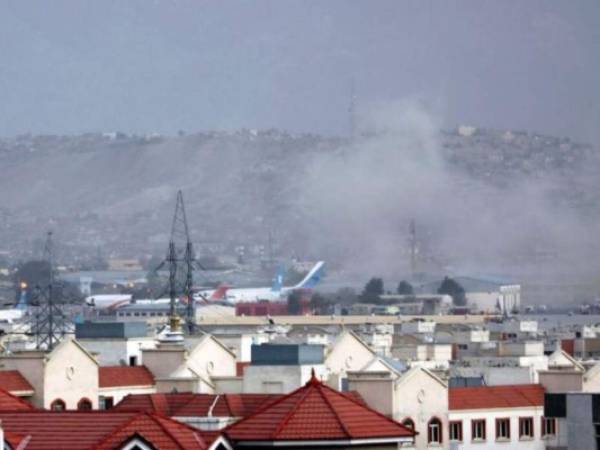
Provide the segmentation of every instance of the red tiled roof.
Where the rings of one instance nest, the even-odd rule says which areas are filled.
[[[33,391],[34,389],[31,385],[23,376],[18,370],[0,370],[0,388],[10,392],[17,391]]]
[[[118,448],[133,437],[137,436],[151,444],[153,448],[172,450],[188,449],[193,450],[206,450],[207,446],[200,431],[178,422],[158,415],[139,413],[122,413],[105,411],[65,412],[43,411],[0,413],[3,429],[14,437],[18,437],[21,442],[27,441],[26,450],[60,449],[65,450],[86,450],[93,449],[104,450]]]
[[[538,384],[524,384],[522,385],[484,386],[451,388],[448,390],[449,402],[449,410],[455,410],[479,409],[502,408],[521,407],[544,406],[544,388]]]
[[[129,394],[113,409],[119,411],[140,411],[157,413],[168,416],[206,417],[210,414],[215,417],[245,417],[251,414],[262,406],[281,397],[281,394],[219,394],[175,393],[159,393],[155,394]]]
[[[145,366],[106,366],[98,368],[99,372],[99,388],[133,386],[150,386],[155,384],[154,376],[152,374]]]
[[[231,441],[252,441],[327,440],[368,439],[387,438],[392,439],[412,437],[416,433],[395,421],[367,407],[347,396],[323,384],[314,377],[304,386],[283,397],[268,404],[255,413],[225,428],[224,433]]]
[[[0,411],[25,411],[34,409],[32,405],[24,400],[0,388]]]

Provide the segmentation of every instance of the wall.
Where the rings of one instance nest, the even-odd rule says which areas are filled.
[[[313,368],[318,379],[326,379],[326,370],[324,365],[296,366],[258,366],[250,365],[245,368],[243,378],[243,393],[288,393],[302,386],[308,382],[311,376],[311,371]]]
[[[415,448],[424,449],[428,448],[427,443],[427,425],[430,419],[436,417],[441,420],[443,433],[443,448],[448,448],[447,434],[448,426],[448,391],[446,387],[425,371],[418,369],[413,369],[405,374],[400,381],[396,384],[394,392],[394,419],[401,421],[409,417],[414,421],[416,430],[419,434],[415,440]],[[376,405],[370,405],[376,409]]]
[[[44,407],[49,408],[52,401],[59,398],[65,402],[67,409],[77,409],[77,404],[83,397],[92,401],[93,409],[98,409],[98,364],[72,341],[63,341],[50,355],[45,367],[44,390]]]
[[[348,381],[348,389],[359,393],[366,403],[372,408],[389,417],[393,417],[395,409],[395,404],[396,396],[393,395],[394,389],[394,380],[390,377],[383,376],[380,374],[369,374],[366,372],[361,372],[354,374],[349,374]]]
[[[592,395],[567,395],[567,424],[568,442],[569,450],[588,450],[596,448],[595,438],[595,432],[592,420]]]
[[[186,350],[181,346],[166,346],[162,345],[155,349],[142,350],[142,358],[144,364],[156,378],[162,378],[167,377],[181,365],[185,362]]]
[[[137,365],[142,365],[142,349],[151,349],[156,347],[155,339],[149,338],[135,338],[131,339],[119,338],[108,338],[104,339],[81,339],[77,341],[90,352],[93,353],[101,366],[123,365],[129,365],[129,356],[135,356],[137,360]]]
[[[195,347],[190,352],[187,362],[188,367],[189,367],[205,379],[209,379],[213,376],[236,376],[236,360],[235,355],[218,342],[213,337],[206,337]]]
[[[550,371],[539,371],[538,374],[539,383],[543,385],[547,393],[558,393],[574,391],[581,391],[583,384],[583,375],[581,372],[569,371],[552,370]]]
[[[20,371],[24,378],[31,384],[34,389],[34,394],[29,400],[33,405],[39,408],[44,408],[44,370],[45,366],[44,361],[44,352],[22,352],[8,356],[3,356],[0,361],[3,370],[16,370]]]
[[[543,415],[543,406],[537,407],[521,408],[474,410],[454,410],[449,412],[449,421],[456,421],[461,420],[463,424],[463,442],[458,445],[458,449],[465,450],[479,450],[483,448],[491,450],[541,450],[545,449],[545,442],[541,437],[541,418]],[[533,417],[534,437],[532,440],[519,440],[519,417]],[[498,418],[510,418],[510,441],[496,441],[495,420]],[[476,419],[486,419],[486,442],[473,442],[471,439],[472,432],[471,427],[471,421]],[[447,427],[446,428],[446,438],[448,438]]]
[[[215,393],[243,393],[243,377],[212,377],[212,381],[215,386]]]
[[[148,387],[124,386],[126,387],[121,387],[101,388],[97,391],[99,396],[108,397],[112,397],[115,405],[119,402],[126,396],[129,394],[148,394],[157,393],[156,386]]]

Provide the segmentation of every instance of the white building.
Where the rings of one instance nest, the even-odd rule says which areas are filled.
[[[524,385],[492,386],[450,388],[448,396],[449,404],[447,439],[455,449],[479,449],[542,450],[546,448],[546,440],[551,437],[546,429],[551,430],[543,420],[544,406],[544,389],[539,385]]]

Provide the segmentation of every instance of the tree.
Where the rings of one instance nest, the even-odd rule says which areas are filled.
[[[376,303],[380,301],[380,297],[384,292],[384,286],[382,278],[373,277],[368,281],[366,285],[361,296],[362,301],[372,303]]]
[[[408,282],[404,280],[399,283],[399,284],[397,288],[397,293],[400,295],[414,295],[414,290],[412,285]]]
[[[455,306],[465,306],[467,302],[464,288],[457,282],[453,279],[446,276],[442,282],[438,290],[438,294],[442,294],[451,295],[452,299]]]
[[[328,297],[318,292],[314,292],[311,297],[310,302],[310,306],[312,310],[319,314],[323,314],[328,312],[331,308],[332,304],[332,300]]]

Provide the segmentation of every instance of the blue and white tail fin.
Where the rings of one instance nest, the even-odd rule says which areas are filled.
[[[27,289],[22,287],[20,295],[19,300],[16,306],[16,309],[23,310],[27,309]]]
[[[278,266],[277,270],[272,280],[272,284],[271,291],[274,292],[281,292],[283,285],[283,281],[285,272],[285,268],[283,265],[279,265],[281,266]]]
[[[319,261],[309,272],[302,281],[292,288],[295,289],[313,289],[321,280],[324,274],[324,267],[325,263],[323,261]]]

